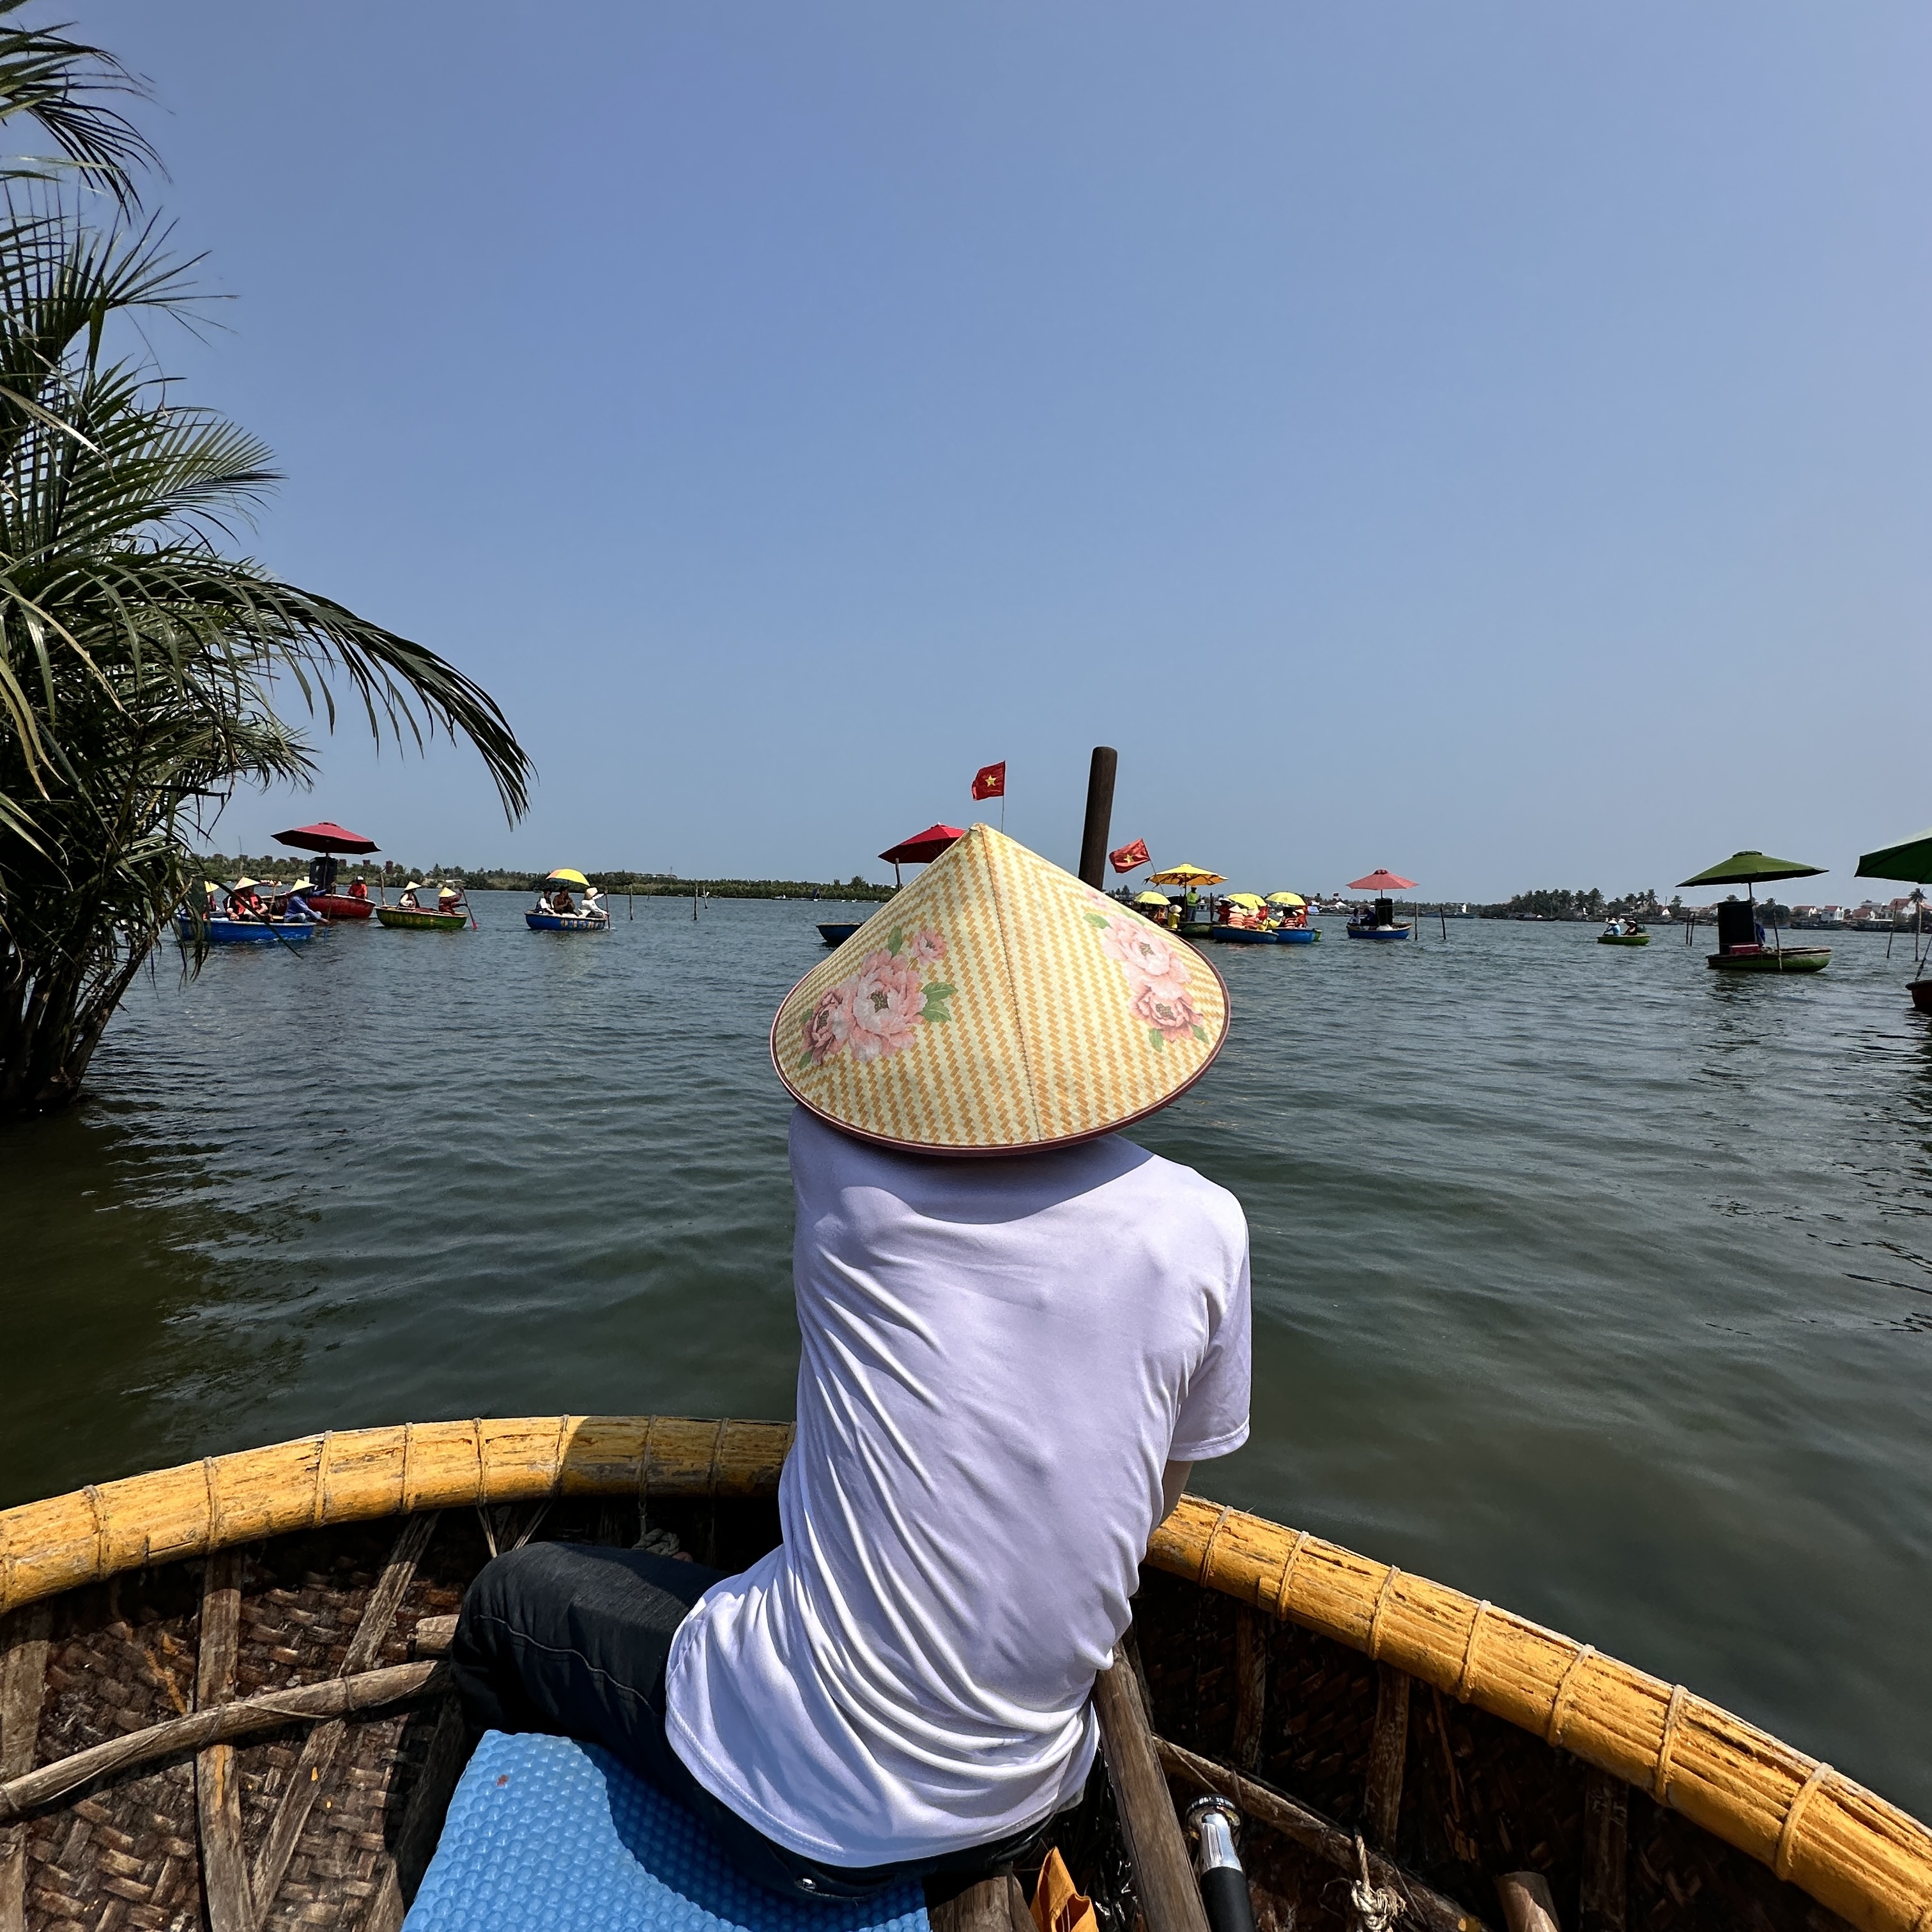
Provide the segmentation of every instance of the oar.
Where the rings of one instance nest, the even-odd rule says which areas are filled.
[[[263,918],[272,936],[283,946],[300,960],[303,956],[298,948],[277,929],[272,916],[265,913]]]

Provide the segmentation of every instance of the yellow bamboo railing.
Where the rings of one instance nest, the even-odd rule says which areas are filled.
[[[1151,1564],[1328,1636],[1499,1717],[1626,1780],[1766,1864],[1865,1932],[1932,1932],[1932,1831],[1865,1789],[1706,1700],[1485,1602],[1253,1516],[1187,1496],[1156,1532],[1148,1553]]]
[[[511,1503],[557,1496],[750,1496],[772,1494],[793,1430],[785,1424],[675,1418],[564,1417],[421,1424],[327,1433],[104,1484],[0,1513],[0,1612],[112,1574],[298,1530],[451,1505]]]
[[[1714,1835],[1760,1860],[1864,1932],[1932,1932],[1932,1831],[1866,1790],[1710,1702],[1492,1605],[1254,1516],[1186,1496],[1154,1537],[1150,1563],[1348,1646],[1507,1720],[1648,1792]],[[118,1573],[285,1533],[431,1508],[532,1501],[550,1496],[752,1497],[772,1495],[793,1433],[789,1424],[676,1418],[563,1417],[424,1424],[325,1434],[95,1486],[0,1513],[0,1613]]]

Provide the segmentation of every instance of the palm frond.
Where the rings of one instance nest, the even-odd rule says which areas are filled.
[[[31,178],[56,176],[62,163],[93,188],[106,192],[125,208],[137,205],[136,176],[142,170],[163,172],[160,158],[148,140],[112,101],[146,97],[147,85],[101,48],[65,38],[64,27],[34,28],[14,23],[26,0],[0,0],[0,127],[22,118],[35,122],[56,150],[55,157],[17,158],[8,165],[8,172]]]

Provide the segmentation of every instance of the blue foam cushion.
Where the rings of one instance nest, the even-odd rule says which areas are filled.
[[[404,1932],[930,1932],[920,1885],[909,1881],[862,1901],[793,1900],[767,1892],[737,1876],[703,1822],[598,1748],[558,1736],[487,1732],[456,1788],[439,1845],[405,1922]]]

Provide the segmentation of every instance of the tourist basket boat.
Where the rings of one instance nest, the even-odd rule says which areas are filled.
[[[1305,927],[1267,926],[1258,928],[1244,928],[1219,924],[1214,928],[1213,937],[1219,942],[1244,944],[1309,944],[1319,940],[1319,928]]]
[[[1651,935],[1648,932],[1641,929],[1632,932],[1605,932],[1598,935],[1598,944],[1605,945],[1631,946],[1642,946],[1650,944]]]
[[[532,930],[565,932],[596,932],[608,930],[611,922],[608,909],[598,902],[596,891],[584,874],[573,868],[559,868],[549,873],[536,908],[525,911],[526,922]],[[573,890],[584,895],[580,902],[571,896]]]
[[[199,922],[210,944],[301,944],[310,939],[320,928],[320,921],[296,917],[239,918],[212,914]],[[182,943],[191,945],[195,940],[197,922],[192,914],[184,910],[176,914],[177,931]]]
[[[741,1567],[776,1541],[776,1489],[791,1432],[777,1423],[555,1417],[418,1424],[329,1433],[124,1479],[0,1513],[0,1927],[196,1928],[220,1932],[396,1928],[423,1874],[468,1747],[442,1664],[463,1588],[492,1552],[537,1538],[664,1548],[668,1532],[703,1562]],[[1218,1791],[1244,1814],[1242,1847],[1260,1925],[1340,1932],[1357,1871],[1400,1902],[1404,1932],[1502,1925],[1495,1885],[1504,1874],[1540,1871],[1566,1928],[1907,1932],[1932,1924],[1932,1832],[1865,1790],[1713,1705],[1510,1613],[1311,1536],[1190,1496],[1155,1534],[1124,1662],[1096,1686],[1114,1786],[1132,1796],[1107,1714],[1123,1699],[1151,1717],[1148,1754],[1177,1802]],[[1075,1880],[1100,1906],[1103,1932],[1158,1927],[1136,1829],[1122,1834],[1106,1780],[1096,1778],[1085,1805],[1055,1828]],[[928,1888],[935,1932],[978,1932]]]
[[[566,932],[599,932],[608,929],[611,922],[607,909],[599,908],[593,911],[562,914],[530,910],[524,914],[528,926],[533,930]]]
[[[468,909],[447,911],[422,908],[380,905],[376,908],[376,916],[384,927],[395,929],[463,931],[472,922]]]

